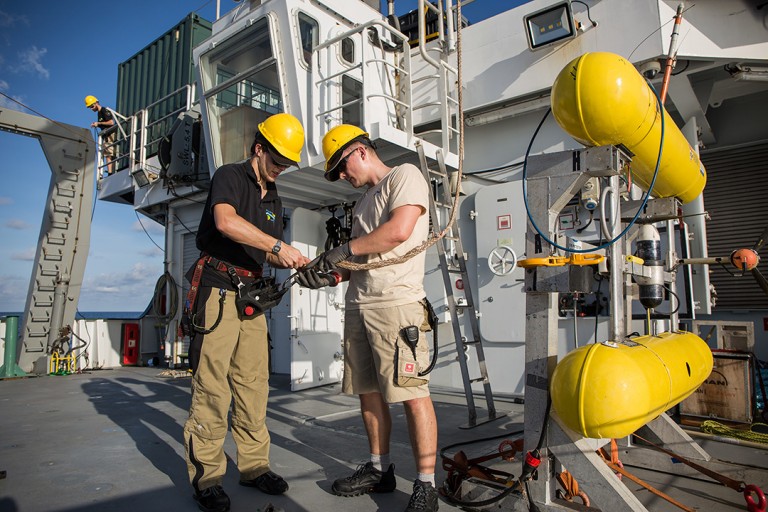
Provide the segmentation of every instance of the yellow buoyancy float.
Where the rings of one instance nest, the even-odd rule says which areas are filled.
[[[633,181],[647,192],[653,176],[658,155],[661,133],[661,117],[656,96],[644,79],[630,62],[618,55],[606,52],[594,52],[585,54],[573,60],[560,72],[553,85],[551,97],[552,111],[557,122],[571,136],[586,146],[623,145],[633,154],[631,168]],[[706,183],[706,172],[696,153],[666,111],[662,109],[664,117],[664,142],[659,172],[652,194],[656,197],[676,197],[685,203],[699,197]]]
[[[696,390],[712,371],[713,357],[710,349],[702,339],[692,333],[679,332],[633,338],[622,343],[606,342],[583,346],[567,354],[558,364],[552,375],[550,392],[554,409],[569,428],[589,438],[617,438],[627,436],[660,414],[683,400]]]

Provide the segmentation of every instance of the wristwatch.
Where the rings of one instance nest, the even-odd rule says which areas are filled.
[[[278,239],[274,246],[272,247],[271,251],[273,254],[277,254],[280,252],[282,244],[282,241]]]

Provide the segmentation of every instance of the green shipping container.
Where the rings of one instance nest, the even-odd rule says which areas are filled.
[[[168,96],[178,89],[195,81],[194,64],[192,54],[192,49],[211,35],[212,23],[191,12],[174,27],[126,61],[118,65],[117,98],[117,111],[124,116],[130,116]],[[154,106],[149,113],[149,119],[161,119],[184,105],[182,95],[176,95]]]

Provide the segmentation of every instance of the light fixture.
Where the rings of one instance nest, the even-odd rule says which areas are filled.
[[[141,168],[136,168],[131,174],[137,185],[141,188],[148,186],[150,182],[149,178],[146,172]]]
[[[768,81],[768,68],[754,66],[742,63],[733,63],[725,66],[725,70],[729,73],[733,79],[741,81],[758,81],[763,82]]]
[[[533,50],[575,37],[576,31],[574,25],[571,5],[571,1],[563,1],[525,16],[524,21],[529,48]]]
[[[550,106],[551,99],[549,95],[532,99],[477,114],[471,114],[465,117],[465,124],[468,126],[480,126],[523,115],[532,112],[543,110]]]

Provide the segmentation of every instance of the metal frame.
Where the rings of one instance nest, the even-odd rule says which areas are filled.
[[[90,241],[91,214],[93,197],[95,144],[90,130],[11,110],[0,110],[0,130],[39,139],[52,173],[44,215],[24,312],[21,334],[23,345],[19,358],[19,365],[23,371],[43,374],[48,372],[47,358],[51,345],[62,336],[61,328],[74,322]]]

